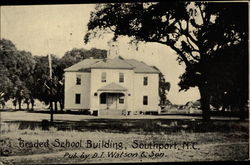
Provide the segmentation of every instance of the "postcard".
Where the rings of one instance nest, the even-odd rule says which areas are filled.
[[[249,156],[249,31],[248,2],[198,2],[194,1],[158,2],[98,2],[75,4],[1,5],[0,74],[0,149],[0,164],[78,164],[102,163],[175,162],[247,161]]]

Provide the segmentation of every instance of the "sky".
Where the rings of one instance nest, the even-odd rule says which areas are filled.
[[[88,44],[84,44],[83,38],[87,31],[87,24],[89,20],[91,10],[92,12],[96,4],[75,4],[73,5],[44,5],[22,6],[1,6],[1,38],[9,39],[16,45],[17,49],[29,51],[34,55],[46,56],[48,54],[56,54],[59,58],[63,56],[65,52],[75,48],[81,48],[90,49],[94,47],[102,49],[110,50],[109,42],[112,38],[112,34],[107,34],[100,38],[93,39]],[[176,60],[177,54],[167,46],[156,43],[140,43],[137,51],[133,45],[129,44],[130,39],[126,37],[121,37],[116,44],[116,54],[129,59],[137,59],[151,65],[157,66],[165,76],[166,81],[171,82],[171,88],[166,97],[174,104],[184,104],[188,101],[198,100],[200,96],[197,88],[192,88],[185,92],[183,91],[179,92],[179,88],[178,84],[179,80],[179,76],[183,73],[185,69],[184,65],[179,65]]]

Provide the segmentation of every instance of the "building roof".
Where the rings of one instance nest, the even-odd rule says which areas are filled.
[[[144,63],[134,59],[124,59],[120,57],[112,59],[104,59],[106,60],[100,59],[86,59],[68,68],[64,69],[64,71],[90,71],[90,69],[133,69],[135,73],[159,73],[159,71],[152,67]]]
[[[97,90],[100,91],[126,91],[127,89],[118,84],[114,83],[111,83]]]
[[[123,59],[115,58],[113,59],[106,59],[105,61],[101,61],[92,65],[91,68],[100,69],[132,69],[135,67],[131,65],[124,60]]]
[[[159,71],[154,68],[150,66],[149,66],[143,62],[138,61],[133,59],[127,59],[126,62],[127,62],[135,67],[134,70],[135,73],[159,73]]]
[[[69,67],[63,70],[66,71],[78,71],[86,69],[89,69],[91,65],[92,65],[102,60],[100,59],[86,59]]]

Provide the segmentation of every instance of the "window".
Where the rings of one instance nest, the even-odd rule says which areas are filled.
[[[76,85],[81,85],[81,75],[76,75]]]
[[[120,97],[119,100],[119,104],[124,104],[124,97]]]
[[[119,82],[122,83],[124,82],[124,73],[119,73]]]
[[[103,92],[100,96],[100,104],[106,104],[106,94],[104,93]]]
[[[143,80],[143,85],[146,86],[148,85],[148,77],[144,77]]]
[[[75,104],[80,104],[81,96],[80,94],[75,94]]]
[[[101,82],[106,82],[106,72],[102,72],[101,77]]]
[[[143,96],[143,105],[148,105],[148,96]]]

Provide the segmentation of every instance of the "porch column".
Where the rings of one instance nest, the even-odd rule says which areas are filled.
[[[98,113],[99,115],[100,105],[100,98],[101,92],[99,91],[97,91],[97,97],[98,109]]]
[[[125,112],[127,117],[128,113],[128,92],[126,92],[128,91],[124,92],[125,98],[124,96],[125,102]]]

